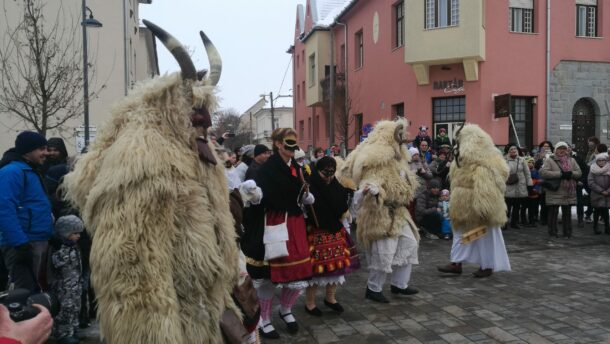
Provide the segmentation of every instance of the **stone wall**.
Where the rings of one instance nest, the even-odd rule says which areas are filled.
[[[547,136],[550,141],[555,142],[561,140],[572,142],[572,130],[560,130],[560,125],[572,125],[572,113],[574,105],[580,98],[587,98],[595,104],[595,134],[602,142],[607,143],[607,122],[610,118],[609,114],[610,110],[606,105],[610,106],[610,63],[592,62],[562,61],[554,68],[551,74],[550,85],[550,116],[549,120],[551,124]]]

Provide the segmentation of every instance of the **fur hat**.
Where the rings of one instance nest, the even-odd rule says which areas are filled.
[[[568,148],[569,148],[568,144],[565,142],[561,141],[559,142],[555,145],[555,149],[557,149],[563,147],[567,149]]]
[[[246,155],[250,157],[253,157],[255,146],[251,144],[250,144],[242,147],[239,152],[241,156],[242,155]]]
[[[427,126],[423,125],[419,127],[419,131],[426,131],[428,130]]]
[[[434,188],[439,189],[441,188],[441,184],[439,180],[435,179],[431,179],[428,183],[428,189],[432,189]]]
[[[20,155],[26,154],[32,151],[41,147],[47,146],[48,143],[44,136],[43,136],[38,133],[30,131],[24,131],[17,136],[15,142],[15,149]]]
[[[607,161],[608,159],[608,154],[606,153],[600,153],[595,156],[595,160],[598,161],[602,160]]]
[[[296,150],[294,156],[295,160],[298,159],[303,158],[307,155],[305,153],[302,149],[298,148],[300,149]]]
[[[410,147],[409,150],[409,154],[410,152],[411,156],[415,155],[419,155],[419,149],[415,147]]]
[[[74,215],[67,215],[61,217],[56,221],[55,226],[55,232],[63,238],[66,239],[72,234],[75,233],[81,233],[84,229],[84,225],[81,219]]]

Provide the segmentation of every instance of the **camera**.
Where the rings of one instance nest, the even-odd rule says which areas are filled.
[[[56,316],[59,310],[59,306],[55,297],[47,293],[43,293],[31,294],[29,290],[25,289],[16,289],[0,293],[0,303],[6,306],[9,311],[11,319],[16,322],[30,319],[36,316],[40,312],[38,308],[31,305],[35,304],[39,304],[47,308],[53,317]]]

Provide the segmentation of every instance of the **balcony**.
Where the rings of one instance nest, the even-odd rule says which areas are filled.
[[[425,1],[406,1],[406,34],[405,63],[412,65],[419,85],[429,85],[429,67],[433,65],[463,63],[466,81],[478,81],[478,62],[485,60],[485,12],[483,0],[469,0],[459,2],[459,24],[452,26],[425,29],[425,15]]]
[[[343,96],[345,89],[345,73],[335,73],[335,97],[338,97],[339,95]],[[323,102],[328,102],[330,99],[330,95],[331,91],[330,86],[330,76],[327,76],[319,82],[322,88],[322,98]]]

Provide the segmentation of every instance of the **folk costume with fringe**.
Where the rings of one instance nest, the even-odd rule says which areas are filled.
[[[323,181],[317,170],[313,170],[309,179],[310,185],[310,192],[314,195],[316,200],[312,207],[313,211],[308,217],[308,241],[311,252],[313,271],[313,280],[309,283],[323,286],[330,284],[342,284],[345,280],[346,269],[350,266],[350,254],[347,242],[347,233],[341,221],[342,217],[348,210],[348,190],[341,185],[334,177],[329,185]]]

